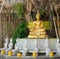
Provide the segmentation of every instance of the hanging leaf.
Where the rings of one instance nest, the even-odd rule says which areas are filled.
[[[24,12],[24,7],[22,3],[16,3],[16,5],[15,3],[13,7],[17,14],[17,17],[20,18],[23,16]]]
[[[27,27],[27,22],[26,21],[22,21],[20,25],[16,28],[13,34],[13,43],[15,44],[16,43],[16,39],[19,38],[26,38],[27,37],[29,33],[29,29]]]

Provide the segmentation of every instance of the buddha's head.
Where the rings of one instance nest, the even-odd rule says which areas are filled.
[[[40,19],[40,15],[39,10],[37,10],[36,19],[38,22]]]

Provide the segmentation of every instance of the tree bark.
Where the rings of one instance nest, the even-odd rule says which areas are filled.
[[[27,2],[26,7],[26,11],[25,16],[27,21],[31,21],[32,20],[31,13],[33,10],[33,9],[37,9],[38,7],[38,5],[37,0],[26,0],[26,4]]]

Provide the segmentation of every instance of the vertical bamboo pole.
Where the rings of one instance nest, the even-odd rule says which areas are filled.
[[[3,12],[1,12],[1,37],[2,47],[3,45]]]
[[[53,21],[55,29],[56,36],[58,39],[58,31],[57,33],[58,29],[57,31],[56,21],[54,20],[56,20],[53,14]],[[51,11],[53,11],[53,7],[51,3],[51,1],[49,1],[51,9]]]
[[[1,18],[2,13],[0,13],[0,47],[2,47],[2,42],[1,44],[2,40],[2,31],[1,27],[2,27],[1,23],[2,17]]]
[[[60,37],[60,33],[59,30],[60,32],[59,25],[59,18],[58,13],[56,13],[57,15],[57,20],[58,32],[59,37]]]
[[[54,7],[57,17],[57,22],[58,32],[59,38],[60,36],[60,30],[59,26],[60,28],[59,23],[59,19],[58,10],[60,6],[60,4],[59,4]]]

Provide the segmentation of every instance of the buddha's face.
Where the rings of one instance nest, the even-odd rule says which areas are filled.
[[[40,19],[40,14],[41,13],[37,12],[36,17],[37,21],[41,20]]]
[[[36,19],[39,20],[40,20],[40,16],[36,16]]]

